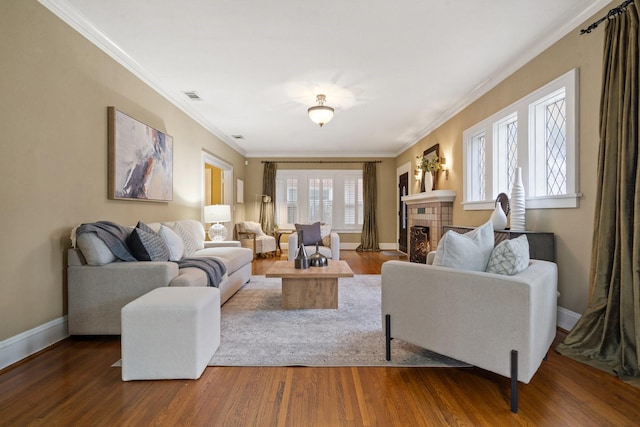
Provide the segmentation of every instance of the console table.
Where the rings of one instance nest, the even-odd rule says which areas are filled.
[[[494,237],[496,245],[504,240],[516,238],[522,235],[526,235],[529,242],[530,259],[535,259],[555,262],[555,244],[554,233],[548,232],[522,231],[512,231],[507,229],[505,230],[494,230]],[[474,229],[474,227],[459,226],[451,225],[444,225],[442,228],[442,235],[450,230],[463,234]]]

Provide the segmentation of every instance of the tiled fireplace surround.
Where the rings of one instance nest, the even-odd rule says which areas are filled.
[[[452,225],[453,203],[456,193],[452,190],[436,190],[434,191],[426,192],[403,196],[402,199],[407,205],[407,219],[408,231],[413,226],[424,226],[429,227],[429,238],[431,250],[435,250],[442,234],[442,225]]]

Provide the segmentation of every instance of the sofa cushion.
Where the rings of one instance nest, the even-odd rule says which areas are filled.
[[[133,256],[140,261],[168,261],[169,257],[169,250],[161,237],[147,225],[140,221],[127,239],[127,244]]]
[[[166,226],[162,225],[158,233],[165,243],[169,251],[169,261],[176,261],[180,260],[183,256],[184,252],[184,244],[182,240],[173,230]]]
[[[464,234],[457,233],[451,230],[443,235],[438,245],[433,263],[433,265],[473,271],[486,271],[487,266],[494,244],[493,222],[489,221],[475,229]]]
[[[529,263],[529,247],[528,240],[526,235],[522,235],[514,239],[505,240],[498,244],[492,251],[487,267],[487,272],[508,275],[514,275],[519,273],[528,267]]]
[[[312,224],[294,224],[299,236],[299,232],[302,232],[303,240],[303,245],[314,245],[318,242],[322,243],[322,238],[321,231],[320,222],[316,222]]]
[[[98,266],[108,264],[116,260],[116,256],[111,251],[102,239],[101,239],[94,233],[83,233],[77,236],[76,241],[76,245],[81,251],[88,265]]]
[[[179,269],[179,274],[174,278],[173,278],[169,284],[169,286],[186,287],[205,287],[208,285],[208,281],[207,274],[202,270],[198,268],[192,267],[188,267]]]
[[[227,270],[228,276],[246,265],[251,263],[253,259],[253,252],[251,249],[240,247],[216,247],[214,248],[206,248],[195,252],[194,256],[198,257],[203,256],[209,256],[218,258],[223,262]]]

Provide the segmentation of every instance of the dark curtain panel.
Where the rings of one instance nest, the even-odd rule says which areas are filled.
[[[380,251],[379,244],[376,217],[376,203],[377,181],[376,163],[370,162],[364,164],[363,169],[363,220],[363,225],[361,237],[361,244],[357,247],[356,251]]]
[[[265,162],[263,172],[263,180],[262,195],[259,200],[260,206],[260,216],[259,221],[264,232],[272,232],[274,229],[274,221],[276,186],[276,180],[277,164],[273,162]],[[265,202],[264,197],[265,195],[270,198],[270,202]]]
[[[638,15],[640,0],[634,0],[622,14],[608,20],[606,25],[600,127],[600,143],[597,170],[598,182],[590,274],[590,299],[589,306],[567,338],[557,348],[560,353],[613,374],[634,385],[640,386],[640,172],[638,161],[638,105],[639,101],[638,80]]]

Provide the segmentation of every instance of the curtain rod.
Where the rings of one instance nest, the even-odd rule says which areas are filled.
[[[289,163],[293,164],[297,163],[310,164],[325,164],[340,163],[345,164],[368,163],[383,163],[379,160],[371,161],[324,161],[320,160],[316,161],[276,161],[270,162],[272,161],[264,161],[264,160],[260,163]]]
[[[611,18],[624,12],[626,8],[629,4],[633,2],[633,0],[627,0],[623,2],[623,3],[609,11],[606,16],[603,17],[597,21],[593,23],[588,27],[580,31],[580,35],[590,33],[606,20]]]

